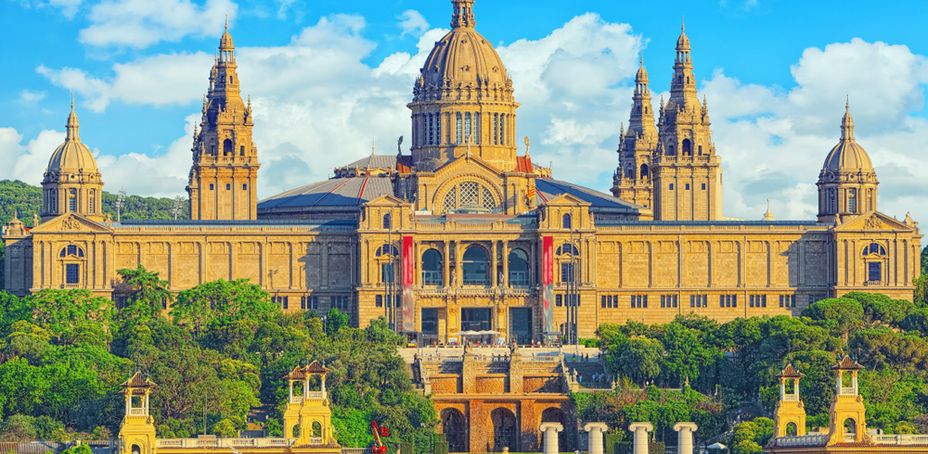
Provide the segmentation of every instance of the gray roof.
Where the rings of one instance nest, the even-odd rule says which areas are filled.
[[[390,177],[366,176],[361,177],[335,178],[310,184],[290,190],[261,201],[258,205],[258,210],[283,210],[321,208],[343,208],[356,209],[365,203],[385,195],[394,193]]]
[[[604,193],[572,183],[567,182],[550,178],[536,178],[536,185],[537,193],[541,203],[544,203],[553,198],[566,193],[585,201],[591,204],[591,209],[596,210],[601,210],[630,213],[629,214],[640,212],[641,207]]]
[[[389,168],[396,168],[397,156],[395,155],[378,155],[374,154],[357,160],[344,166],[338,167],[344,169],[350,169],[357,168],[366,169]]]

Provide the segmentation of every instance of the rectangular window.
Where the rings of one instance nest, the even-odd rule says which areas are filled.
[[[421,333],[427,335],[438,335],[438,309],[434,308],[425,308],[421,310]]]
[[[685,184],[685,190],[690,190],[691,188],[689,183]]]
[[[215,190],[215,187],[213,183],[210,183],[209,186],[209,190]]]
[[[857,213],[858,200],[857,197],[857,188],[852,188],[848,190],[848,211],[851,213]]]
[[[868,274],[868,280],[871,283],[877,283],[881,282],[882,278],[882,267],[880,262],[870,262],[867,264]]]
[[[226,184],[226,190],[231,190],[231,184]]]
[[[68,197],[68,207],[70,212],[78,212],[78,206],[77,189],[70,189]]]
[[[725,308],[730,308],[737,307],[737,295],[733,295],[729,294],[730,295],[720,295],[720,307]]]
[[[749,306],[753,308],[759,308],[766,307],[766,295],[749,295]]]
[[[704,190],[708,189],[707,188],[706,184],[704,183],[701,184],[701,189]]]
[[[677,295],[661,295],[661,308],[674,308],[678,307]]]
[[[289,304],[289,300],[288,296],[275,296],[271,298],[273,302],[281,306],[282,309],[288,309]]]
[[[66,284],[71,285],[76,285],[80,283],[80,264],[66,264],[65,266]]]
[[[707,307],[707,295],[702,295],[696,294],[698,295],[690,295],[690,307],[695,308],[703,308]]]
[[[91,189],[88,193],[88,212],[91,213],[96,213],[95,192],[95,190]]]
[[[569,263],[561,263],[561,283],[574,283],[574,273],[573,264],[568,262]]]
[[[382,276],[381,282],[386,283],[393,283],[395,279],[393,263],[382,263],[381,266],[381,278]]]
[[[791,308],[796,307],[796,295],[779,295],[779,307],[787,308]]]
[[[674,185],[675,184],[671,183],[669,185],[669,190],[674,190]]]
[[[560,294],[559,294],[555,296],[555,304],[557,307],[561,307],[563,304],[563,296]]]
[[[242,186],[242,190],[247,190],[247,184],[243,184]]]
[[[631,308],[648,308],[648,295],[631,295]]]
[[[607,306],[607,297],[606,295],[602,295],[601,298],[601,308],[606,308]]]

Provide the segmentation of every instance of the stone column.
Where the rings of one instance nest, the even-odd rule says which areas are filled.
[[[555,422],[545,422],[540,425],[539,429],[543,435],[543,454],[559,454],[558,437],[558,433],[563,431],[563,427],[562,424]]]
[[[653,425],[648,422],[638,422],[630,424],[629,431],[634,432],[633,451],[634,454],[648,454],[648,433],[653,431]]]
[[[679,422],[672,428],[678,432],[678,454],[693,454],[693,433],[697,430],[698,426],[692,422]]]
[[[588,446],[589,454],[604,454],[604,438],[603,434],[609,429],[606,423],[598,422],[591,422],[584,425],[584,430],[588,432]]]

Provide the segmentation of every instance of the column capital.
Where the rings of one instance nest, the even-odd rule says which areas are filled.
[[[589,422],[584,425],[583,428],[584,431],[589,432],[595,431],[606,432],[608,429],[608,425],[603,422]]]
[[[678,432],[685,430],[692,432],[697,431],[698,427],[696,423],[692,422],[679,422],[673,426],[673,429]]]
[[[546,432],[550,430],[556,431],[558,433],[563,431],[563,424],[556,422],[542,422],[538,429],[542,432]]]
[[[636,432],[640,430],[647,432],[651,432],[654,430],[653,425],[649,422],[636,422],[629,425],[629,431]]]

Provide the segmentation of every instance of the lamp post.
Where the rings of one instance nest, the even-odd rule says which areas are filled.
[[[579,289],[577,281],[577,269],[579,261],[579,241],[575,242],[574,238],[578,231],[571,229],[568,244],[570,245],[569,254],[570,274],[567,283],[567,293],[566,297],[567,315],[567,344],[578,344],[578,321]]]

